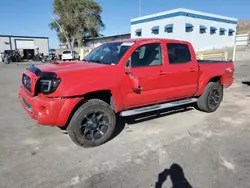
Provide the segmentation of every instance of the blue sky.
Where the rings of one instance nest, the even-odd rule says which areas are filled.
[[[51,20],[51,14],[53,10],[52,3],[53,5],[53,0],[1,0],[1,18],[0,34],[13,35],[36,36],[48,36],[50,39],[50,46],[55,47],[59,44],[56,35],[55,31],[51,31],[48,25]],[[242,19],[250,19],[249,6],[250,8],[250,0],[142,0],[142,15],[150,14],[177,8],[186,8],[211,13]],[[138,0],[97,0],[98,4],[99,2],[103,9],[102,17],[106,27],[102,34],[109,35],[121,33],[125,33],[130,31],[130,19],[134,18],[138,16]]]

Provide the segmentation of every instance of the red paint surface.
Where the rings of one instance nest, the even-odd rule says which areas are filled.
[[[117,65],[106,65],[94,63],[77,62],[73,62],[58,64],[49,64],[38,66],[39,70],[50,72],[55,72],[62,81],[56,91],[49,95],[44,95],[40,94],[36,96],[34,92],[30,93],[21,85],[18,98],[22,97],[33,107],[32,113],[26,110],[31,117],[37,120],[38,124],[61,126],[65,125],[74,107],[83,99],[83,95],[93,91],[107,90],[111,91],[115,104],[115,111],[119,112],[126,109],[152,104],[192,97],[201,95],[208,82],[215,77],[219,77],[224,87],[228,87],[232,84],[233,80],[234,67],[233,63],[197,64],[195,53],[191,44],[187,42],[174,40],[162,39],[140,39],[128,50]],[[127,70],[125,65],[133,51],[141,45],[158,42],[162,44],[163,65],[157,66],[137,68],[131,68],[130,70],[136,78],[138,82],[132,81],[130,76],[126,74]],[[188,45],[192,56],[192,61],[184,64],[169,64],[166,45],[168,43],[183,43]],[[33,92],[38,78],[34,74],[26,70],[25,73],[32,79],[31,86]],[[132,85],[138,85],[142,88],[141,92],[135,92]],[[135,41],[131,39],[122,41],[124,42]],[[227,71],[228,67],[232,72]]]

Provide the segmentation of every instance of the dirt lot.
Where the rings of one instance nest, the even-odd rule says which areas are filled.
[[[249,145],[250,141],[250,60],[236,62],[235,82],[232,87],[226,90],[224,100],[218,111],[212,114],[202,113],[192,108],[172,112],[164,111],[161,115],[151,114],[140,119],[127,119],[127,124],[121,133],[111,141],[99,147],[87,149],[83,149],[73,144],[66,133],[55,127],[49,127],[37,126],[35,122],[29,118],[20,105],[17,98],[17,93],[22,71],[25,69],[25,65],[0,65],[0,188],[64,188],[68,187],[85,188],[148,188],[152,187],[159,188],[173,187],[178,188],[186,188],[190,187],[199,188],[250,188],[250,149]]]

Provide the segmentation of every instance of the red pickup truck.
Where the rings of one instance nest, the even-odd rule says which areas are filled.
[[[51,125],[66,128],[71,139],[78,145],[84,147],[92,147],[100,145],[109,140],[114,132],[116,124],[116,115],[125,116],[129,116],[162,109],[189,104],[195,104],[201,110],[207,112],[214,112],[219,106],[223,98],[223,88],[229,87],[233,82],[234,66],[232,61],[197,60],[196,55],[192,46],[189,42],[165,39],[131,39],[106,43],[96,48],[80,62],[51,63],[38,66],[29,66],[22,75],[22,84],[19,91],[19,98],[23,107],[32,118],[36,120],[38,124],[45,125]]]

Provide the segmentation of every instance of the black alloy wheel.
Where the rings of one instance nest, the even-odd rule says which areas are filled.
[[[221,99],[221,94],[219,89],[217,88],[212,89],[209,93],[208,98],[208,105],[210,109],[216,109],[220,103]]]
[[[80,127],[82,135],[83,136],[88,140],[92,141],[100,139],[107,131],[109,126],[109,122],[108,118],[105,114],[104,112],[96,111],[95,112],[91,112],[84,117],[82,123]]]
[[[78,145],[85,148],[89,147],[93,147],[101,145],[108,141],[112,138],[115,129],[116,123],[116,116],[114,111],[109,104],[99,99],[90,99],[81,105],[76,111],[71,119],[69,124],[67,128],[68,133],[73,142]]]
[[[223,86],[218,82],[209,82],[206,87],[202,94],[198,99],[197,102],[197,106],[196,106],[199,110],[210,113],[216,111],[220,105],[223,99]]]

